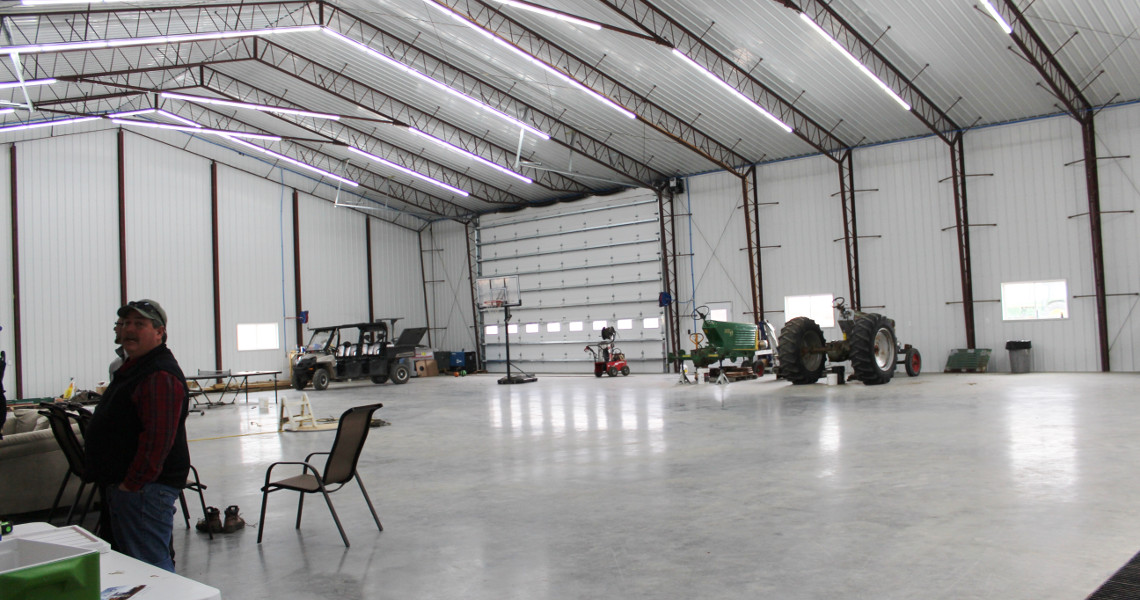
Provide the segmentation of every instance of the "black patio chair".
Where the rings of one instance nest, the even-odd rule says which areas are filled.
[[[65,457],[68,467],[47,518],[49,524],[60,502],[71,476],[77,476],[80,481],[80,486],[68,512],[65,524],[70,524],[78,506],[83,506],[78,522],[82,525],[99,486],[93,484],[93,480],[86,475],[84,449],[72,426],[72,420],[76,421],[81,431],[85,430],[86,422],[90,415],[89,411],[84,410],[84,413],[70,413],[63,405],[51,402],[41,402],[39,413],[47,418],[53,434]],[[91,483],[91,488],[86,501],[82,500],[85,489]]]
[[[261,543],[266,524],[265,513],[269,493],[281,490],[300,492],[295,527],[300,528],[304,499],[306,494],[319,493],[323,495],[346,548],[350,544],[328,494],[343,488],[350,480],[355,479],[359,486],[379,530],[383,531],[382,525],[357,471],[357,464],[371,426],[372,414],[383,405],[378,403],[349,409],[341,415],[332,448],[329,452],[315,452],[308,455],[304,462],[275,462],[267,470],[260,512],[260,523],[257,543]],[[279,465],[298,465],[302,467],[302,474],[272,482],[272,470]],[[327,455],[323,473],[309,462],[316,455]]]

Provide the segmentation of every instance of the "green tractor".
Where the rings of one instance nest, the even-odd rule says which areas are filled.
[[[798,385],[814,383],[824,375],[826,361],[841,362],[850,360],[853,373],[851,379],[861,381],[866,385],[887,384],[893,376],[898,362],[901,358],[908,376],[917,376],[921,369],[921,356],[918,350],[910,345],[899,346],[895,333],[895,321],[880,314],[854,311],[846,307],[844,298],[835,298],[833,305],[841,316],[839,324],[843,333],[843,340],[826,342],[821,328],[812,318],[796,317],[786,323],[778,339],[779,365],[776,376]]]
[[[761,325],[720,321],[708,319],[709,309],[705,306],[699,306],[694,311],[693,316],[702,320],[702,333],[689,334],[695,348],[689,353],[669,353],[668,358],[671,362],[678,359],[691,361],[696,368],[704,368],[730,360],[743,359],[740,367],[753,370],[758,377],[763,375],[765,367],[771,365],[774,334],[770,326],[764,321]]]

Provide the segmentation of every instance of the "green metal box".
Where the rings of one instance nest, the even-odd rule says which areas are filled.
[[[0,541],[0,600],[100,600],[100,557],[98,551],[24,539],[9,539]]]

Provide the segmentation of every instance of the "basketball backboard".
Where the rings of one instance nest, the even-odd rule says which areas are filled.
[[[518,275],[506,275],[505,276],[483,277],[476,279],[476,304],[482,310],[521,306],[521,299]]]

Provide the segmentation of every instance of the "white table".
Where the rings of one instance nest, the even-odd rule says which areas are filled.
[[[164,570],[112,550],[108,550],[100,554],[100,581],[101,590],[114,586],[127,586],[146,585],[145,598],[153,596],[165,600],[221,600],[220,590]],[[22,536],[56,528],[48,523],[37,522],[14,526],[12,533],[4,539],[16,539]]]

